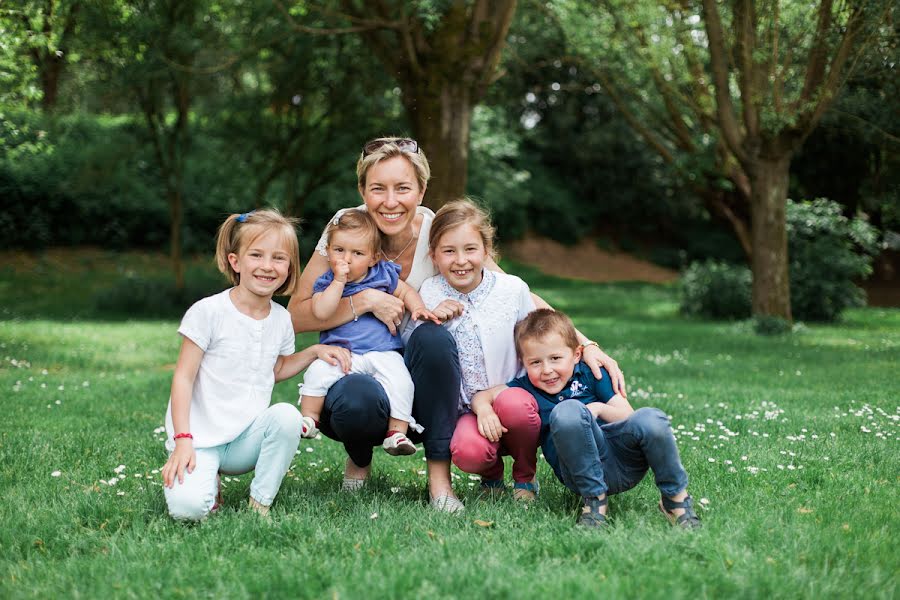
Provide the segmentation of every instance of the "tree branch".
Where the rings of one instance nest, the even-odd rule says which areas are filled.
[[[743,163],[749,158],[743,146],[743,136],[736,118],[729,87],[729,75],[727,63],[727,52],[721,20],[714,0],[703,0],[705,19],[715,94],[718,119],[723,136],[733,154]]]
[[[800,97],[800,105],[802,111],[802,105],[810,100],[821,83],[823,79],[827,62],[828,48],[827,38],[831,27],[832,17],[833,0],[821,0],[814,37],[807,62],[808,67]]]
[[[756,37],[757,19],[753,0],[736,0],[734,7],[734,20],[736,60],[743,113],[747,135],[755,139],[759,134],[759,115],[757,103],[757,94],[761,91],[756,87],[760,82],[758,70],[753,57],[756,47]]]

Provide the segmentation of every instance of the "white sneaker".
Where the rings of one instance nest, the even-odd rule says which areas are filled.
[[[314,438],[319,434],[319,430],[316,426],[315,420],[307,416],[303,416],[302,421],[301,438],[309,439]]]
[[[416,446],[407,438],[405,434],[399,432],[395,432],[385,438],[382,445],[384,450],[389,454],[394,456],[403,455],[409,455],[414,454],[417,450]]]

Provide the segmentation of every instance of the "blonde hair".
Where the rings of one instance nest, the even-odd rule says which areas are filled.
[[[458,200],[452,201],[442,206],[435,215],[430,229],[429,240],[429,251],[434,254],[441,238],[444,234],[451,230],[464,225],[471,225],[480,235],[486,252],[489,257],[494,257],[494,241],[495,229],[491,223],[489,214],[482,208],[466,197]]]
[[[366,146],[379,142],[383,144],[371,153],[361,152],[357,165],[358,187],[364,191],[366,184],[366,177],[369,169],[382,161],[399,156],[404,157],[413,167],[420,190],[425,190],[431,175],[429,163],[421,147],[414,153],[403,150],[395,142],[407,139],[405,138],[391,136],[373,139],[367,142]]]
[[[381,233],[372,217],[365,210],[349,209],[331,220],[325,230],[326,244],[330,246],[333,233],[340,231],[359,231],[368,238],[373,255],[377,256],[381,251]]]
[[[522,342],[534,339],[540,340],[551,334],[556,333],[560,335],[568,347],[574,350],[580,346],[575,327],[570,318],[565,313],[546,308],[541,308],[533,311],[515,325],[514,332],[516,351],[520,359],[522,358]]]
[[[300,273],[299,246],[296,231],[298,220],[291,217],[285,217],[276,209],[267,208],[246,213],[229,215],[218,229],[216,247],[216,260],[218,268],[229,280],[234,285],[239,285],[240,275],[232,267],[228,259],[229,254],[238,254],[262,235],[272,231],[279,232],[288,250],[289,256],[289,272],[284,284],[275,291],[275,295],[288,295],[293,291]]]

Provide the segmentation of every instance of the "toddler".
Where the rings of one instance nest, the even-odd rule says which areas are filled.
[[[375,289],[392,294],[403,301],[413,320],[424,319],[439,321],[427,309],[416,291],[399,278],[400,265],[380,259],[380,233],[372,217],[365,211],[352,209],[336,215],[325,231],[330,270],[317,279],[313,287],[312,310],[315,317],[321,320],[329,319],[335,313],[342,297],[349,297],[352,309],[352,296],[365,289]],[[391,408],[388,430],[382,445],[390,455],[408,455],[416,452],[416,447],[406,436],[409,427],[420,433],[422,429],[411,416],[414,386],[401,354],[403,344],[399,335],[393,335],[384,323],[370,313],[357,316],[354,309],[354,320],[320,333],[320,343],[344,347],[352,353],[350,372],[371,375],[385,389]],[[306,372],[301,387],[300,410],[303,418],[302,437],[314,437],[318,432],[318,423],[324,404],[324,398],[331,386],[344,376],[347,371],[327,361],[315,361]]]

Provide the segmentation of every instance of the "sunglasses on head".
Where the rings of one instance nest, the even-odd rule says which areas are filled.
[[[415,140],[406,138],[400,139],[390,139],[377,139],[366,143],[363,148],[363,157],[367,156],[377,151],[385,145],[390,144],[396,145],[400,150],[400,151],[413,154],[418,153],[418,144]]]

